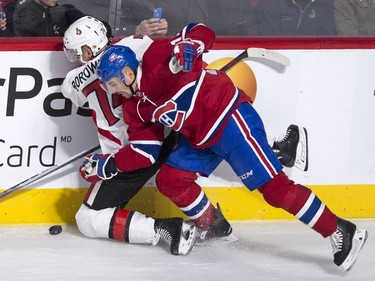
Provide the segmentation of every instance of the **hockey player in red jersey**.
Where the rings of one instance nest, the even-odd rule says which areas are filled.
[[[290,180],[282,170],[282,166],[267,140],[262,120],[250,103],[248,97],[236,87],[224,72],[202,69],[202,53],[210,49],[214,43],[215,35],[213,31],[202,24],[189,24],[176,37],[169,41],[154,41],[139,59],[130,48],[123,46],[109,46],[101,57],[97,70],[98,76],[107,90],[125,97],[123,109],[133,117],[129,126],[134,134],[150,123],[161,124],[182,134],[177,147],[170,155],[166,163],[162,165],[156,180],[159,191],[170,199],[188,216],[197,224],[205,238],[225,236],[231,234],[231,227],[222,215],[219,208],[215,210],[202,190],[200,186],[196,184],[197,174],[208,176],[222,160],[228,162],[239,178],[250,191],[258,189],[262,194],[266,202],[275,207],[283,209],[325,237],[329,237],[333,247],[335,264],[344,270],[351,269],[367,237],[367,231],[359,229],[352,223],[338,217],[308,188]],[[113,156],[101,156],[96,163],[98,175],[105,177],[125,168],[129,159],[117,153]]]
[[[64,34],[64,49],[70,61],[79,60],[82,66],[72,70],[67,74],[62,86],[62,92],[65,97],[70,99],[76,106],[81,107],[88,103],[88,107],[92,110],[92,114],[97,130],[102,153],[111,155],[117,152],[121,147],[128,147],[129,154],[140,154],[139,158],[143,158],[141,164],[134,159],[134,167],[121,173],[115,172],[102,179],[84,172],[89,167],[93,168],[92,163],[96,161],[97,154],[87,156],[84,164],[85,170],[81,171],[82,176],[91,183],[84,201],[76,215],[76,220],[79,230],[85,235],[92,238],[109,238],[130,243],[137,243],[156,244],[161,239],[170,244],[170,252],[175,255],[189,253],[193,246],[196,234],[196,227],[184,222],[182,218],[175,218],[155,219],[144,215],[136,211],[131,211],[124,208],[132,197],[136,194],[157,171],[176,142],[176,137],[173,133],[165,142],[157,159],[164,137],[161,133],[156,140],[152,131],[143,131],[141,142],[135,137],[129,140],[127,133],[128,126],[124,122],[121,104],[122,100],[120,96],[107,94],[100,86],[96,73],[96,68],[101,53],[109,44],[106,27],[98,20],[87,15],[73,23]],[[142,142],[151,143],[156,143],[154,151],[142,151]],[[129,45],[141,53],[142,48],[125,38],[121,43]]]

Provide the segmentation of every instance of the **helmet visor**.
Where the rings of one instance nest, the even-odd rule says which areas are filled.
[[[121,78],[120,76],[116,76],[112,78],[109,81],[105,82],[100,81],[100,84],[101,88],[109,94],[113,94],[116,93],[121,92],[125,89],[123,88],[127,88],[124,83],[125,81],[125,77]]]
[[[81,54],[78,54],[77,50],[75,49],[68,49],[64,47],[64,52],[66,56],[70,62],[74,62],[79,61]]]

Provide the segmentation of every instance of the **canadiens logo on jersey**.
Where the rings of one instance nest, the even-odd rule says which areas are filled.
[[[153,115],[153,119],[166,126],[176,131],[178,131],[182,128],[185,118],[186,112],[177,109],[177,105],[175,101],[171,100],[168,100],[167,102],[160,106],[154,111]]]
[[[194,109],[194,98],[197,93],[195,90],[196,89],[194,83],[190,83],[190,84],[178,91],[174,97],[156,108],[153,113],[153,120],[171,128],[176,131],[180,131],[183,126],[185,121]]]

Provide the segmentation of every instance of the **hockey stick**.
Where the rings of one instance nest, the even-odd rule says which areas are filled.
[[[269,50],[262,48],[248,48],[221,68],[220,70],[225,71],[229,70],[231,68],[237,63],[242,60],[246,58],[260,58],[280,64],[284,66],[289,66],[290,64],[290,60],[285,56],[277,52]]]
[[[97,150],[100,148],[100,144],[92,148],[82,152],[72,157],[64,163],[60,165],[56,165],[50,168],[23,181],[4,191],[0,193],[0,199],[1,199],[10,194],[46,176],[64,167]]]

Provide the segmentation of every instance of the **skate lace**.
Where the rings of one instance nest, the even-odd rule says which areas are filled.
[[[203,240],[201,241],[205,240],[206,236],[208,232],[207,230],[203,231],[203,230],[198,228],[197,235],[197,239],[199,240]]]
[[[172,237],[170,233],[167,229],[157,229],[155,238],[151,245],[155,246],[159,241],[161,239],[165,241],[169,244],[171,243],[172,239]]]
[[[291,132],[291,129],[288,129],[286,133],[283,135],[282,133],[276,141],[277,143],[281,143],[286,141],[288,139]]]
[[[339,230],[337,229],[330,237],[331,243],[333,250],[333,254],[337,254],[336,253],[341,251],[342,250],[343,242],[343,233]]]

